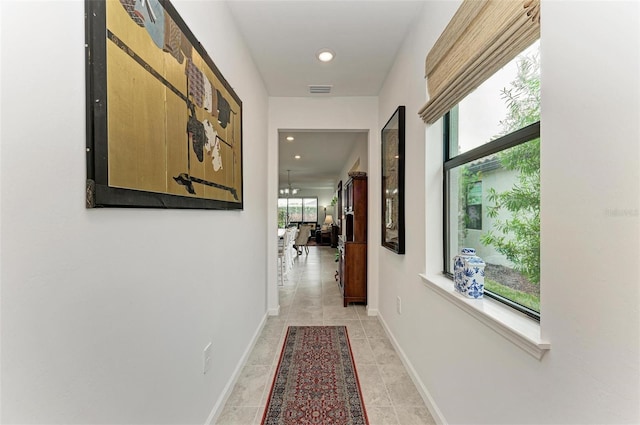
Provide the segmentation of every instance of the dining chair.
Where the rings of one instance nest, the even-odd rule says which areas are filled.
[[[278,255],[279,277],[279,286],[284,286],[284,280],[286,275],[288,271],[288,258],[286,254],[289,244],[289,231],[285,231],[282,237],[278,237]]]
[[[293,254],[294,248],[293,248],[298,230],[297,227],[291,227],[287,229],[288,239],[285,246],[285,256],[286,260],[287,272],[294,264],[294,258]]]
[[[298,234],[295,240],[295,246],[297,255],[302,255],[302,249],[304,248],[306,254],[310,253],[309,252],[308,243],[311,233],[312,229],[315,229],[315,225],[307,224],[300,225]]]

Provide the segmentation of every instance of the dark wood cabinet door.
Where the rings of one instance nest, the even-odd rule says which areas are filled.
[[[344,192],[345,196],[345,238],[339,245],[341,253],[340,276],[340,285],[345,308],[350,302],[367,302],[367,201],[367,175],[353,175],[345,186]]]
[[[362,242],[367,242],[367,204],[368,200],[367,189],[367,176],[355,176],[348,181],[345,187],[346,204],[347,206],[345,210],[346,228],[345,236],[347,241]]]
[[[344,246],[345,255],[344,264],[343,300],[345,308],[351,302],[366,302],[367,298],[367,244],[362,242],[346,242]]]

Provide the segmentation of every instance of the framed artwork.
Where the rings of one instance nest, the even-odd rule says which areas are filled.
[[[142,207],[220,209],[243,209],[242,122],[242,102],[172,5],[169,0],[85,0],[86,19],[87,155],[87,207]]]
[[[382,246],[398,254],[405,254],[405,225],[404,221],[405,179],[405,106],[399,106],[383,128],[381,134],[382,150],[381,154],[382,176],[382,203],[381,207],[382,215]]]

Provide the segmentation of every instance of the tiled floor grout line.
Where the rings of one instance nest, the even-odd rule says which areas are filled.
[[[262,406],[262,400],[266,400],[268,404],[268,397],[271,389],[273,378],[271,371],[276,374],[278,367],[273,365],[275,361],[273,358],[270,367],[270,372],[267,377],[267,381],[261,395],[260,402],[254,417],[252,424],[258,424],[262,419],[266,406]],[[299,280],[298,278],[295,283],[292,298],[292,303],[295,299],[295,296],[298,288]],[[279,345],[283,337],[283,333],[285,333],[288,327],[284,326],[282,327],[278,341]],[[285,323],[288,323],[288,318],[291,312],[289,308],[283,318]],[[281,348],[277,346],[274,357],[279,358],[280,354]],[[258,338],[262,338],[264,330],[263,330]],[[287,287],[284,283],[282,287]],[[281,316],[273,316],[277,318]]]
[[[335,307],[343,307],[334,273],[333,255],[317,247],[305,259],[304,254],[295,258],[295,263],[288,273],[287,284],[278,287],[282,308],[280,316],[273,316],[267,335],[265,328],[258,338],[262,340],[252,365],[265,367],[268,362],[268,371],[259,401],[254,402],[256,395],[247,389],[256,388],[255,376],[238,386],[240,391],[234,399],[235,403],[225,407],[229,414],[221,413],[219,425],[249,425],[249,415],[253,415],[251,424],[260,424],[266,406],[288,327],[294,325],[334,325],[343,323],[352,328],[349,337],[351,341],[359,341],[353,351],[356,369],[366,372],[361,380],[361,388],[371,425],[378,425],[383,422],[398,425],[409,424],[434,424],[424,404],[416,405],[419,395],[410,380],[405,384],[402,377],[397,380],[393,375],[396,361],[401,364],[393,347],[389,348],[388,336],[378,329],[381,325],[377,318],[367,316],[367,311],[359,306],[350,305],[343,310]],[[279,330],[275,349],[269,341],[275,340],[274,334]],[[390,378],[394,388],[389,387],[383,376]],[[274,355],[269,357],[270,350]]]

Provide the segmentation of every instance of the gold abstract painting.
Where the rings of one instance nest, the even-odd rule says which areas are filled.
[[[168,0],[87,0],[87,5],[88,155],[87,206],[125,206],[181,208],[240,209],[243,205],[242,180],[242,102]]]

